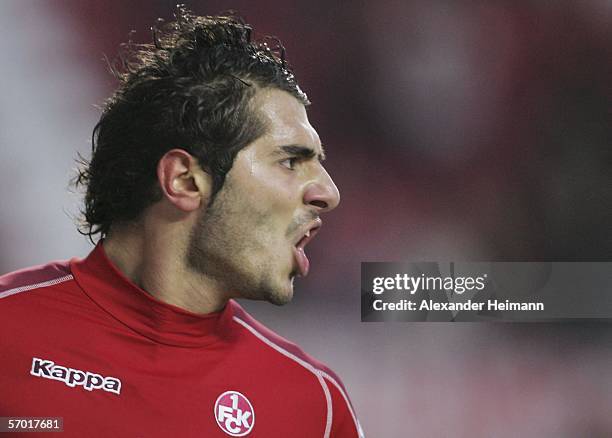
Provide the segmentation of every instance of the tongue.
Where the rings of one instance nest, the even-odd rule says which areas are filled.
[[[294,255],[297,262],[300,273],[300,275],[304,277],[308,274],[309,268],[309,261],[305,253],[303,248],[299,247],[294,247]]]

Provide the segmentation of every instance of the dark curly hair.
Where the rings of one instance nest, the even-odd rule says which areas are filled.
[[[109,65],[120,83],[113,96],[105,102],[102,115],[93,131],[91,161],[82,160],[74,185],[86,188],[80,231],[92,240],[95,235],[106,236],[113,224],[129,222],[138,218],[144,209],[161,199],[161,192],[156,180],[156,166],[161,157],[172,148],[184,149],[198,159],[199,165],[213,177],[213,197],[220,190],[238,152],[265,133],[266,127],[250,103],[257,90],[271,87],[287,91],[305,105],[310,103],[300,88],[285,59],[284,49],[278,40],[267,38],[260,42],[251,40],[252,28],[236,16],[196,16],[180,4],[175,14],[176,21],[165,23],[161,19],[153,29],[153,44],[124,44],[117,60]]]

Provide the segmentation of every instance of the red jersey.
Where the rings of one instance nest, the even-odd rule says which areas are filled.
[[[198,315],[160,301],[130,282],[106,257],[102,245],[98,245],[86,259],[55,263],[19,271],[0,277],[0,417],[62,417],[65,437],[212,437],[245,436],[251,438],[303,438],[323,437],[356,438],[362,435],[345,389],[332,371],[307,355],[299,348],[258,323],[232,299],[220,313]]]

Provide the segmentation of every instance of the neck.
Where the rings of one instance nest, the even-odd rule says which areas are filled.
[[[105,253],[111,261],[127,278],[157,299],[194,313],[203,314],[221,311],[229,298],[221,286],[213,280],[188,268],[185,260],[188,243],[183,236],[188,236],[190,233],[164,228],[148,227],[144,223],[137,226],[128,226],[112,230],[103,243]]]

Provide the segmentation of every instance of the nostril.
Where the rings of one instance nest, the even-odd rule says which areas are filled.
[[[310,203],[310,204],[320,208],[323,209],[324,209],[328,208],[328,203],[324,201],[320,200],[312,200]]]

